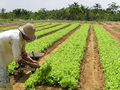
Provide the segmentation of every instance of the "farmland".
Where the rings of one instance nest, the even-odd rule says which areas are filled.
[[[53,22],[55,23],[49,22],[43,22],[37,23],[39,22],[35,23],[34,22],[35,29],[36,27],[36,32],[35,34],[38,38],[34,41],[26,45],[26,50],[29,54],[33,51],[36,53],[44,53],[44,55],[39,58],[38,62],[41,67],[39,68],[33,73],[29,71],[25,71],[23,76],[22,77],[18,77],[18,73],[14,71],[14,69],[19,67],[19,65],[14,62],[13,62],[8,66],[9,68],[9,72],[11,81],[13,85],[14,90],[34,89],[43,90],[66,90],[70,89],[81,90],[119,90],[120,88],[120,52],[119,54],[120,48],[120,35],[119,28],[120,24],[119,23],[111,22],[103,22],[99,23],[93,22],[95,23],[88,22],[84,23],[78,22]],[[0,27],[0,32],[2,32],[6,31],[10,29],[16,29],[19,27],[15,25],[13,26]]]

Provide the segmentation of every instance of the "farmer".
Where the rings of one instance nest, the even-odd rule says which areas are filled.
[[[31,59],[26,52],[25,47],[26,43],[28,43],[34,41],[36,38],[35,33],[35,29],[33,25],[29,23],[26,24],[22,26],[21,25],[17,31],[17,29],[15,30],[9,30],[4,32],[0,34],[0,90],[13,90],[13,87],[11,83],[10,85],[10,82],[8,74],[8,68],[7,68],[9,63],[13,61],[11,60],[16,60],[16,62],[31,66],[31,67],[38,68],[39,68],[39,65],[37,61]]]

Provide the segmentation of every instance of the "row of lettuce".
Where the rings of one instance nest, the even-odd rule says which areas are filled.
[[[40,30],[51,27],[57,25],[61,24],[59,23],[38,23],[34,24],[34,25],[36,29],[36,30]],[[0,27],[0,31],[4,31],[12,29],[16,29],[21,25],[16,25],[18,26],[12,26],[1,28]],[[22,23],[22,25],[23,25],[23,24]]]
[[[120,90],[120,45],[113,39],[111,35],[98,25],[94,25],[94,28],[97,39],[99,51],[100,58],[102,65],[105,76],[105,89],[108,90]]]
[[[40,24],[34,24],[34,25],[36,28],[36,34],[35,32],[36,36],[40,36],[51,32],[61,28],[63,28],[63,27],[68,25],[68,23],[60,24],[62,23],[42,23],[44,24],[38,23]],[[5,31],[8,30],[12,29],[16,29],[20,26],[12,26],[10,27],[2,28],[0,29],[0,33]],[[57,28],[54,28],[55,27]]]
[[[64,24],[58,25],[45,30],[39,31],[34,34],[39,37],[43,35],[45,35],[49,33],[54,32],[63,28],[69,25],[70,24],[66,23]]]
[[[45,84],[47,83],[49,85],[59,85],[64,88],[76,88],[78,83],[80,68],[80,61],[82,60],[84,52],[87,35],[89,27],[89,24],[88,26],[83,25],[76,33],[52,56],[46,60],[46,61],[40,69],[39,69],[32,75],[30,77],[26,82],[25,84],[25,88],[36,88],[34,87],[38,84]],[[100,58],[102,65],[103,70],[105,75],[105,90],[119,90],[120,88],[120,52],[119,54],[120,49],[120,45],[113,39],[111,35],[98,25],[94,25],[94,28],[97,39],[99,52]],[[37,52],[39,52],[43,51],[41,48],[41,50]],[[73,42],[76,41],[78,42]],[[86,30],[85,28],[86,26]],[[47,48],[46,46],[45,48]]]
[[[41,52],[48,48],[48,47],[52,46],[54,42],[55,42],[63,37],[71,31],[78,27],[80,24],[78,23],[77,23],[70,25],[70,26],[60,30],[61,31],[57,31],[57,32],[52,34],[39,39],[31,43],[27,44],[26,49],[28,52],[33,52],[31,51],[37,52]]]
[[[49,24],[40,26],[42,27],[37,27],[36,30],[37,31],[43,30],[49,28],[54,27],[58,25],[60,25],[60,23],[53,23]]]
[[[42,66],[41,68],[37,69],[35,73],[31,75],[29,79],[27,80],[25,84],[25,88],[35,88],[36,85],[41,84],[42,84],[55,85],[59,86],[59,85],[64,88],[76,88],[78,83],[80,68],[80,63],[83,57],[85,46],[86,48],[86,39],[88,35],[89,24],[85,24],[75,33],[73,35],[54,55],[48,58]],[[109,34],[102,28],[98,25],[94,25],[94,28],[97,39],[99,52],[100,58],[105,76],[106,81],[105,82],[105,89],[108,90],[119,90],[120,88],[120,52],[119,54],[120,49],[120,45],[114,40],[110,34]],[[30,52],[34,51],[35,52],[41,52],[48,48],[48,47],[52,46],[54,42],[55,42],[67,34],[71,31],[78,27],[79,25],[80,24],[76,23],[65,28],[52,34],[39,39],[27,45],[27,51]],[[50,29],[45,30],[44,34],[52,31],[57,30],[60,28],[67,26],[68,24],[64,25],[59,25]]]
[[[40,52],[44,50],[50,46],[56,41],[61,38],[68,33],[80,25],[77,23],[78,24],[74,24],[70,26],[65,28],[63,27],[70,25],[66,23],[67,24],[62,24],[55,27],[50,28],[50,29],[39,31],[35,33],[37,36],[43,35],[50,32],[55,31],[59,29],[61,29],[60,31],[57,32],[53,34],[46,36],[35,41],[27,45],[26,48],[28,52],[32,52],[32,51],[36,52]],[[15,64],[17,63],[14,61],[10,63],[8,67],[9,69],[8,70],[9,74],[14,74],[14,72],[15,74],[14,69],[19,67],[19,64]],[[63,29],[62,29],[60,28],[64,28]]]
[[[84,54],[84,51],[86,47],[86,40],[88,36],[88,31],[90,26],[87,24],[85,24],[73,34],[71,38],[60,47],[54,55],[48,58],[42,66],[41,68],[37,69],[35,73],[31,75],[27,81],[25,83],[25,88],[36,88],[34,87],[38,84],[46,84],[54,86],[57,85],[55,86],[59,85],[64,88],[70,88],[72,89],[77,87],[79,78],[80,70],[80,63],[83,58]],[[56,36],[59,37],[58,35],[63,34],[65,34],[62,32],[67,32],[73,30],[76,26],[77,28],[78,24],[73,24],[65,30],[60,31],[57,35],[52,35],[50,40],[46,38],[47,39],[43,39],[41,44],[42,44],[44,40],[46,40],[46,42],[47,42],[51,41],[49,42],[53,43]],[[42,49],[39,49],[41,50],[37,52],[41,52]],[[52,44],[47,44],[50,45]],[[54,36],[54,38],[52,37]],[[49,36],[48,38],[50,38]],[[44,44],[43,46],[45,46]],[[63,35],[62,36],[63,38]]]

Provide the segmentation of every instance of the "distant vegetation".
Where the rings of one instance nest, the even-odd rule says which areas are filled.
[[[34,20],[52,20],[50,19],[55,20],[81,20],[94,21],[92,20],[97,21],[120,21],[120,9],[119,11],[120,6],[113,2],[107,5],[109,6],[105,9],[102,9],[102,6],[98,3],[97,3],[92,7],[91,8],[89,7],[83,6],[85,5],[80,5],[76,2],[74,2],[74,3],[70,5],[66,8],[64,8],[57,10],[47,10],[44,8],[41,9],[36,12],[29,11],[24,9],[16,9],[10,12],[6,12],[6,9],[2,8],[0,14],[0,18],[3,19],[10,19],[11,21],[15,19],[20,19],[31,20],[29,19]]]

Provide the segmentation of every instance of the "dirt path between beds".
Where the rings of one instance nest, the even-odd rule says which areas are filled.
[[[82,63],[81,66],[80,78],[80,82],[78,86],[78,90],[104,90],[104,84],[105,80],[103,71],[101,66],[99,54],[97,44],[97,42],[94,31],[93,32],[93,27],[92,24],[89,32],[89,35],[87,41],[87,46],[85,52],[84,58]]]
[[[25,22],[21,22],[17,23],[12,23],[1,25],[0,24],[0,28],[3,28],[13,26],[17,26],[25,24]]]

